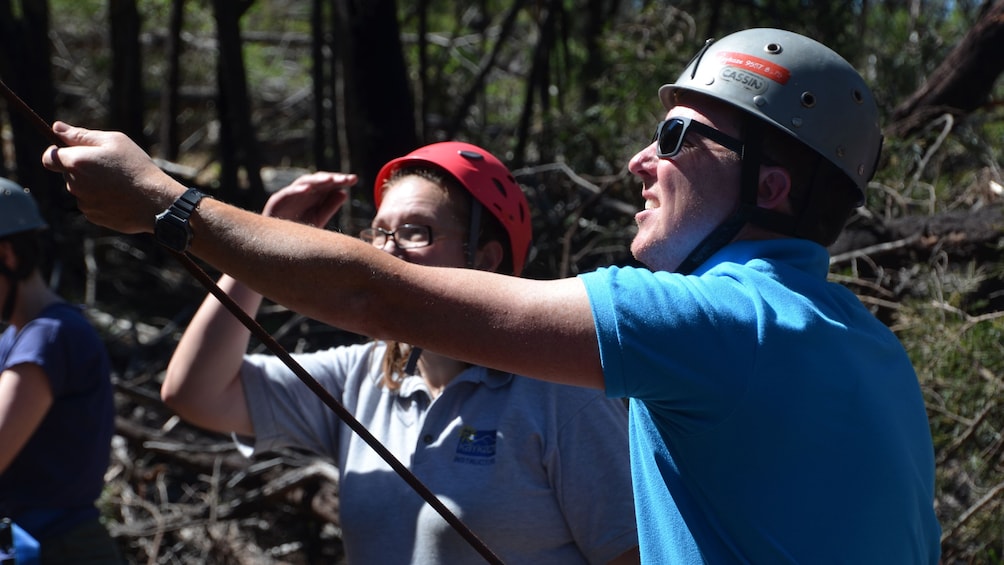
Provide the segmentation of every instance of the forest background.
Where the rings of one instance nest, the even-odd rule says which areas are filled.
[[[0,77],[45,119],[126,132],[178,178],[229,202],[257,211],[270,193],[304,172],[319,169],[357,172],[362,180],[331,227],[353,234],[372,217],[372,180],[379,165],[424,143],[451,138],[469,141],[493,150],[514,170],[534,209],[535,242],[526,274],[535,278],[563,277],[611,264],[629,264],[634,214],[641,205],[638,184],[626,170],[627,159],[647,142],[664,112],[655,93],[661,84],[673,81],[704,40],[749,27],[781,27],[811,36],[834,48],[863,73],[878,98],[886,136],[883,158],[864,205],[832,250],[832,279],[848,286],[900,337],[914,361],[924,393],[936,446],[938,507],[945,563],[1004,563],[1004,278],[1002,197],[1004,0],[679,0],[479,0],[471,2],[364,0],[31,0],[0,2]],[[51,226],[50,281],[64,296],[87,305],[113,356],[119,418],[101,511],[131,563],[333,563],[342,558],[337,517],[337,471],[329,462],[291,451],[245,461],[226,437],[185,426],[158,401],[159,382],[175,342],[206,291],[174,258],[145,236],[120,236],[92,226],[80,216],[59,177],[41,169],[38,157],[48,142],[10,102],[3,103],[0,172],[33,189]],[[291,351],[361,340],[269,304],[258,319]]]

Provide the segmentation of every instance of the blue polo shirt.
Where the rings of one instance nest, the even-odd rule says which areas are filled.
[[[924,402],[914,370],[898,339],[847,289],[827,281],[828,255],[823,247],[801,239],[732,243],[690,276],[631,268],[608,268],[580,276],[590,296],[608,396],[630,398],[631,459],[642,556],[646,563],[938,563],[941,531],[934,513],[934,453]]]

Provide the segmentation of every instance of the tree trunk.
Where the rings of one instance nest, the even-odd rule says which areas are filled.
[[[916,132],[932,119],[942,114],[966,115],[988,104],[996,80],[1004,70],[1004,0],[1000,0],[986,5],[979,19],[962,40],[935,70],[925,84],[893,111],[891,124],[887,128],[887,136],[906,137]]]
[[[411,151],[418,145],[414,104],[410,89],[400,38],[395,0],[337,0],[338,20],[341,27],[336,36],[342,40],[338,45],[344,64],[345,122],[351,171],[359,175],[359,186],[371,187],[377,173],[384,163]]]
[[[183,28],[184,0],[172,0],[170,16],[166,41],[166,71],[161,94],[160,123],[160,152],[164,159],[171,161],[177,160],[179,151],[179,139],[177,119],[179,107],[180,79],[180,58],[182,47],[181,32]]]
[[[619,8],[620,0],[586,0],[586,20],[581,38],[585,52],[585,60],[582,66],[582,102],[579,111],[585,111],[601,102],[597,85],[608,70],[603,48],[601,42],[608,25]]]
[[[217,25],[219,49],[218,78],[218,87],[220,102],[220,151],[221,159],[220,198],[238,206],[250,209],[259,209],[267,198],[260,172],[261,164],[255,130],[252,124],[250,101],[248,97],[240,31],[240,19],[249,2],[236,3],[232,0],[214,0],[213,4]],[[240,173],[243,169],[246,186],[242,186]]]
[[[314,126],[313,139],[313,148],[315,168],[319,170],[340,170],[340,150],[337,132],[338,120],[335,102],[337,98],[336,85],[336,66],[332,63],[337,57],[332,38],[333,14],[334,10],[326,0],[312,0],[311,37],[311,50],[312,62],[311,73],[313,84],[313,102],[312,109]]]
[[[516,145],[512,162],[513,166],[518,168],[526,162],[526,153],[529,142],[530,132],[534,106],[533,102],[535,94],[540,94],[541,110],[545,122],[548,102],[547,95],[550,74],[550,58],[554,46],[555,36],[554,30],[556,13],[556,3],[552,2],[548,4],[544,20],[539,24],[540,32],[538,42],[534,49],[531,69],[525,90],[526,98],[521,113],[518,129]],[[541,160],[546,162],[551,158],[542,155]]]
[[[524,0],[516,0],[505,17],[491,52],[485,56],[479,66],[478,74],[469,86],[456,108],[453,116],[446,130],[446,136],[453,139],[461,128],[463,120],[470,114],[470,109],[476,101],[478,93],[484,92],[485,82],[488,74],[492,69],[515,24],[516,19],[524,4]]]
[[[415,94],[418,99],[419,117],[417,125],[419,139],[427,142],[429,127],[428,121],[429,109],[428,94],[429,78],[428,45],[428,16],[429,0],[418,0],[416,8],[418,19],[418,34],[417,43],[418,65],[418,90]]]
[[[121,131],[142,147],[147,147],[144,132],[144,114],[145,98],[143,90],[141,52],[139,38],[141,23],[135,0],[110,0],[109,5],[110,38],[112,61],[110,98],[109,103],[109,129]]]
[[[9,2],[3,2],[0,11],[0,30],[3,54],[0,58],[0,75],[11,90],[18,94],[43,120],[52,121],[55,111],[55,89],[51,75],[48,1],[22,3],[20,15],[14,16]],[[39,156],[50,143],[25,117],[8,109],[13,141],[13,152],[16,174],[14,180],[31,189],[43,216],[51,227],[49,235],[58,242],[62,235],[62,223],[65,215],[75,210],[75,201],[64,189],[63,178],[45,171],[40,165]]]

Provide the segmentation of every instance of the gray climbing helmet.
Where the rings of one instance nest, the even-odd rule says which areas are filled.
[[[756,28],[734,33],[706,45],[690,63],[675,83],[662,86],[658,93],[667,110],[674,105],[674,92],[680,90],[697,92],[726,102],[758,117],[790,134],[831,162],[849,177],[860,192],[859,203],[863,201],[864,189],[876,170],[882,142],[878,111],[873,95],[858,72],[841,56],[815,40],[780,29]]]
[[[37,205],[29,191],[13,181],[0,176],[0,239],[17,233],[46,228],[48,224],[42,219]]]

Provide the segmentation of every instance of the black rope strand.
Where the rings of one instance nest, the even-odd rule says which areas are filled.
[[[503,561],[465,524],[454,514],[404,465],[298,363],[292,357],[262,326],[242,309],[186,254],[164,247],[254,335],[280,359],[313,392],[347,425],[357,434],[389,465],[479,553],[488,563],[504,565]],[[16,109],[23,113],[44,137],[58,147],[66,146],[48,123],[35,112],[0,79],[0,94]]]
[[[64,146],[63,142],[52,130],[50,125],[42,118],[6,85],[3,80],[0,80],[0,91],[6,100],[26,117],[42,136],[58,147]]]

